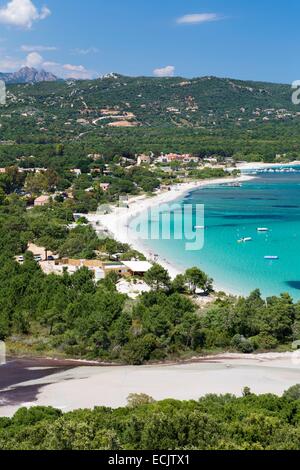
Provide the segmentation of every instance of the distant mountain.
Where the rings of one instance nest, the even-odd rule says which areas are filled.
[[[49,72],[42,70],[38,70],[34,68],[26,67],[22,67],[19,71],[12,73],[0,73],[0,79],[5,81],[8,84],[17,84],[32,83],[49,82],[53,82],[59,79],[53,74]]]

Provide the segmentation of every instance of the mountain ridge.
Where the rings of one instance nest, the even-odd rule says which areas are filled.
[[[23,67],[16,72],[8,73],[0,73],[0,80],[3,80],[7,84],[22,84],[31,83],[50,82],[57,81],[60,79],[53,74],[44,70],[38,70],[32,67]]]

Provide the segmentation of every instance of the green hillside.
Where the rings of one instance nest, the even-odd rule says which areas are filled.
[[[236,153],[259,154],[262,159],[267,152],[267,160],[273,160],[277,153],[299,153],[300,107],[292,103],[292,91],[289,85],[242,81],[209,77],[191,79],[177,78],[157,78],[139,77],[135,78],[112,74],[100,79],[89,81],[69,81],[45,82],[34,84],[8,85],[7,105],[0,108],[0,159],[3,154],[2,163],[17,156],[45,153],[49,155],[54,153],[44,146],[65,143],[69,152],[85,157],[90,151],[112,155],[123,153],[174,151],[231,156]],[[8,142],[18,144],[13,149],[4,144]],[[32,148],[33,144],[42,145],[42,149]]]

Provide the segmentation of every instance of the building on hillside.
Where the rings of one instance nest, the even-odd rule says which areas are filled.
[[[47,168],[37,168],[33,167],[27,168],[19,167],[18,170],[21,173],[38,173],[36,174],[45,173],[47,170]]]
[[[44,206],[48,204],[51,198],[50,196],[46,195],[42,195],[35,199],[34,204],[34,206]]]
[[[94,154],[89,154],[88,157],[89,158],[93,160],[93,161],[97,161],[101,159],[102,158],[103,158],[101,154],[96,153]]]
[[[167,163],[176,162],[189,163],[192,161],[198,162],[198,158],[194,157],[189,154],[182,154],[170,153],[168,154],[163,154],[159,157],[157,158],[156,162],[159,163]]]
[[[133,276],[143,277],[145,274],[152,266],[149,262],[140,261],[106,262],[99,260],[75,259],[66,258],[49,260],[49,256],[45,255],[39,248],[40,256],[47,261],[41,264],[43,271],[47,274],[53,273],[58,274],[62,274],[66,270],[69,274],[73,274],[82,268],[86,268],[93,272],[96,281],[103,279],[110,273],[116,273],[121,278],[129,278]]]
[[[0,168],[0,174],[5,174],[6,172],[6,168]]]
[[[105,192],[107,192],[108,191],[110,187],[110,183],[100,183],[100,188]]]
[[[43,271],[47,274],[54,274],[61,275],[65,272],[67,272],[71,275],[75,274],[79,270],[84,267],[88,269],[94,274],[95,281],[97,282],[105,278],[105,273],[102,267],[102,262],[95,260],[80,260],[64,258],[50,261],[49,260],[44,263],[41,263],[41,267]]]
[[[103,263],[103,267],[105,274],[106,275],[112,272],[116,273],[118,276],[123,277],[128,277],[131,275],[130,271],[126,265],[122,262],[106,262],[108,263]]]
[[[143,155],[139,155],[137,159],[137,165],[140,166],[143,164],[150,164],[151,162],[151,157],[147,155],[141,154]]]
[[[78,177],[82,174],[81,170],[79,169],[71,169],[70,172]]]

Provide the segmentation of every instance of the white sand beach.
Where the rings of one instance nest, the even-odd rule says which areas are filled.
[[[96,231],[107,230],[117,241],[128,244],[145,255],[148,260],[153,261],[154,253],[132,231],[129,226],[130,220],[136,217],[140,214],[154,207],[173,202],[181,198],[188,193],[199,188],[224,183],[242,183],[251,180],[254,176],[244,175],[237,178],[223,178],[180,184],[172,186],[170,191],[160,192],[153,197],[141,196],[131,198],[128,202],[128,208],[112,206],[112,212],[105,215],[98,213],[91,213],[86,216],[89,221],[93,226]],[[154,260],[169,271],[171,278],[175,278],[181,271],[178,267],[174,265],[168,260],[158,255]]]
[[[274,168],[282,166],[295,166],[300,165],[300,161],[292,161],[294,162],[286,163],[279,163],[281,162],[273,163],[253,162],[248,162],[242,163],[237,165],[235,169],[242,170],[240,171],[247,170],[261,170],[263,169]],[[233,170],[234,168],[230,169]]]
[[[145,393],[157,400],[170,398],[182,400],[197,399],[210,393],[221,394],[229,393],[240,396],[244,387],[248,385],[255,394],[271,393],[280,395],[291,386],[300,383],[300,357],[294,353],[250,355],[228,354],[203,358],[201,361],[187,364],[142,366],[117,366],[99,367],[83,366],[35,380],[18,384],[18,390],[23,387],[39,386],[39,390],[35,401],[11,406],[3,404],[0,408],[0,416],[12,416],[20,406],[52,406],[60,409],[65,412],[80,408],[93,408],[97,406],[108,406],[114,408],[126,405],[128,394],[133,393]]]

